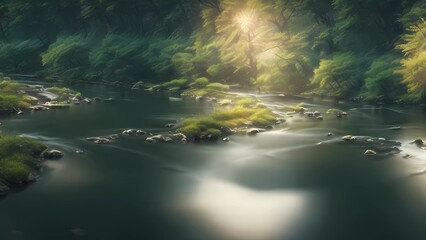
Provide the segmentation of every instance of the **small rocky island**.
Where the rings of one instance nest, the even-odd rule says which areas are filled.
[[[35,140],[23,137],[9,136],[1,134],[0,137],[0,196],[7,195],[11,189],[23,186],[36,181],[39,175],[42,166],[41,164],[44,160],[51,159],[58,159],[62,157],[63,153],[57,150],[51,149]],[[43,85],[37,85],[25,84],[14,82],[4,76],[0,76],[0,114],[23,114],[28,111],[47,110],[53,108],[61,108],[68,107],[72,104],[77,104],[81,102],[91,103],[92,99],[83,98],[80,93],[71,90],[67,88],[62,88],[54,87],[45,89]]]

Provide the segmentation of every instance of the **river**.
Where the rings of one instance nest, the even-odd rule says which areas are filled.
[[[426,168],[426,152],[409,143],[418,138],[426,138],[426,112],[419,107],[376,107],[319,101],[305,101],[309,107],[324,112],[327,108],[338,107],[349,112],[349,117],[340,119],[326,114],[323,121],[296,116],[288,119],[283,128],[253,136],[232,136],[231,141],[212,144],[148,144],[138,137],[122,137],[110,144],[98,145],[85,141],[86,137],[114,134],[131,127],[153,132],[162,130],[165,124],[190,116],[205,113],[211,110],[210,103],[172,97],[164,93],[156,94],[116,89],[103,86],[80,86],[75,89],[90,97],[115,98],[115,102],[75,105],[70,108],[30,113],[20,116],[2,117],[0,128],[3,132],[32,137],[66,153],[63,159],[45,162],[41,178],[34,184],[16,191],[0,199],[0,239],[52,240],[83,239],[106,240],[160,239],[189,240],[196,239],[265,240],[274,239],[297,240],[357,240],[362,239],[413,240],[426,238],[426,175],[418,174]],[[347,134],[387,138],[402,142],[401,153],[392,155],[364,156],[365,146],[341,143],[340,137]],[[271,106],[298,104],[299,100],[284,100],[281,96],[257,96]],[[393,131],[386,129],[393,126],[402,126],[403,130]],[[75,150],[83,150],[85,154],[77,154]]]

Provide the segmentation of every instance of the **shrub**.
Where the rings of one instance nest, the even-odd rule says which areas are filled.
[[[190,87],[197,88],[202,88],[206,87],[209,83],[209,82],[208,78],[204,77],[203,77],[196,79],[194,82],[189,85]]]
[[[0,178],[1,178],[12,184],[20,184],[24,182],[27,178],[30,172],[28,168],[23,163],[11,161],[6,161],[2,160],[1,162],[0,160]]]
[[[7,161],[21,163],[31,168],[32,169],[36,169],[39,167],[39,163],[36,158],[33,157],[27,154],[17,152],[17,153],[11,156],[9,156],[1,160],[0,161]]]
[[[206,86],[207,88],[219,91],[224,91],[222,92],[229,91],[229,87],[230,86],[219,83],[211,83]]]
[[[176,79],[162,84],[161,87],[164,88],[171,90],[180,90],[185,88],[187,84],[188,80],[184,79]]]
[[[46,146],[34,140],[27,138],[21,137],[17,137],[1,136],[0,139],[0,159],[5,158],[9,156],[13,156],[15,153],[19,153],[26,154],[33,157],[39,157],[39,156],[46,148]]]
[[[59,36],[56,42],[50,45],[47,51],[42,54],[42,64],[46,69],[48,73],[58,76],[66,80],[73,80],[83,78],[87,72],[90,66],[89,56],[90,44],[90,40],[85,37],[81,35],[76,35],[72,36]]]

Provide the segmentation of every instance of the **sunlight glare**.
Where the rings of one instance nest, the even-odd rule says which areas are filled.
[[[245,12],[241,12],[236,18],[236,21],[240,26],[243,32],[247,32],[251,31],[254,26],[255,22],[255,17],[253,13],[247,11],[243,11]]]
[[[215,180],[202,181],[189,202],[189,206],[195,211],[202,215],[204,220],[219,229],[230,239],[235,239],[239,238],[248,239],[265,239],[271,237],[273,238],[282,234],[292,228],[302,216],[307,203],[307,197],[304,193],[292,191],[259,191],[247,188],[231,183]]]

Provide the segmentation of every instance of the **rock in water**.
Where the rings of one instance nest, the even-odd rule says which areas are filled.
[[[249,129],[245,132],[249,135],[255,135],[259,133],[267,131],[265,130],[267,129],[257,128],[253,128]]]
[[[133,135],[144,135],[147,133],[141,130],[135,129],[128,129],[126,130],[125,130],[121,133],[124,135],[128,135],[126,136]]]
[[[58,159],[64,156],[64,155],[61,151],[53,149],[48,149],[44,151],[43,151],[40,156],[43,159]]]
[[[412,142],[413,143],[417,145],[420,146],[424,145],[424,143],[422,139],[417,139]]]
[[[396,126],[388,128],[388,130],[400,130],[403,128],[400,126]]]
[[[364,154],[367,155],[375,155],[378,153],[372,150],[366,150]]]
[[[347,136],[343,136],[341,139],[345,141],[352,141],[356,140],[356,137],[355,137],[351,135],[345,135]]]

